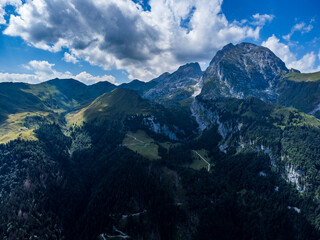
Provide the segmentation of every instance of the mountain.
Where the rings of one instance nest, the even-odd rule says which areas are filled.
[[[31,87],[27,84],[21,83],[0,83],[0,123],[6,119],[8,114],[12,114],[20,112],[45,110],[46,107],[41,100],[32,94],[31,94],[26,91]]]
[[[156,83],[151,81],[149,82],[143,82],[136,79],[128,83],[124,83],[119,86],[119,88],[125,88],[133,90],[139,93],[139,95],[143,96],[145,92],[152,88],[156,85]]]
[[[202,74],[201,68],[198,63],[190,63],[185,65],[178,68],[178,70],[171,74],[166,73],[151,81],[150,83],[155,83],[156,85],[145,93],[143,96],[148,99],[150,99],[159,103],[171,105],[181,104],[185,100],[190,98],[193,94],[195,90],[195,86],[199,81]]]
[[[172,113],[162,106],[149,100],[143,98],[136,92],[132,90],[123,88],[119,88],[102,95],[96,99],[89,105],[78,111],[69,113],[66,117],[68,125],[82,126],[85,123],[89,123],[97,125],[105,124],[107,122],[113,122],[118,121],[118,124],[123,125],[129,124],[127,125],[137,124],[145,130],[150,131],[156,134],[161,134],[170,138],[173,140],[178,140],[178,138],[186,138],[188,135],[193,134],[190,128],[194,128],[196,123],[192,120],[191,116],[181,111]],[[182,122],[178,117],[178,114],[185,117]]]
[[[109,92],[115,89],[116,87],[117,86],[107,81],[102,81],[104,82],[99,82],[92,85],[90,85],[86,88],[88,88],[89,96],[93,97],[91,98],[96,98],[98,96],[102,95],[104,93]]]
[[[0,83],[0,143],[6,143],[17,138],[28,140],[32,140],[36,139],[33,130],[39,127],[40,124],[49,123],[57,123],[61,124],[65,121],[63,115],[71,111],[82,108],[99,96],[104,93],[113,90],[116,86],[107,82],[103,82],[88,86],[74,79],[54,79],[38,84],[12,83]]]
[[[91,122],[97,119],[103,121],[110,118],[111,119],[117,117],[121,118],[127,116],[135,114],[147,114],[153,112],[153,107],[152,103],[146,100],[141,98],[135,91],[123,88],[119,88],[112,91],[113,92],[103,94],[96,99],[88,106],[82,109],[73,115],[71,112],[70,121],[75,122],[72,118],[86,122]]]
[[[256,145],[263,144],[265,149],[270,149],[274,148],[278,150],[283,146],[276,142],[272,148],[268,141],[278,141],[283,135],[280,133],[289,129],[300,128],[306,128],[305,132],[312,131],[318,131],[320,124],[320,120],[312,116],[300,112],[293,108],[287,108],[269,103],[263,101],[254,97],[250,97],[246,99],[226,98],[219,98],[214,101],[204,99],[199,96],[195,101],[194,108],[195,113],[198,117],[198,122],[203,126],[203,129],[209,129],[214,126],[218,126],[218,131],[222,138],[219,146],[221,151],[238,151],[245,148],[248,145]],[[280,153],[272,153],[276,156],[280,156]],[[234,137],[237,143],[232,142]]]
[[[242,43],[237,45],[229,44],[217,53],[204,73],[202,79],[202,86],[201,96],[206,99],[211,99],[219,97],[233,97],[243,99],[253,96],[265,101],[275,103],[289,107],[294,107],[306,113],[315,114],[319,114],[320,107],[319,88],[320,73],[301,73],[295,69],[288,70],[283,62],[267,48],[248,43]]]
[[[276,87],[282,76],[289,72],[284,63],[271,51],[267,48],[248,43],[242,43],[237,45],[229,44],[219,51],[217,53],[204,73],[202,79],[203,89],[202,87],[201,96],[207,99],[211,99],[217,97],[226,97],[245,98],[249,96],[253,96],[265,100],[275,102],[277,97],[276,91]]]
[[[22,83],[0,83],[0,143],[6,143],[12,140],[19,138],[26,140],[32,139],[33,140],[35,139],[34,134],[31,132],[35,125],[42,121],[49,123],[53,120],[57,120],[57,116],[51,113],[51,112],[43,101],[34,95],[28,92],[30,89],[30,85]]]
[[[26,91],[36,96],[42,100],[50,109],[69,111],[83,106],[102,94],[110,91],[114,89],[116,86],[108,82],[102,82],[92,85],[88,86],[76,80],[72,79],[55,79],[41,83],[33,85],[29,85],[29,89]]]
[[[221,239],[320,239],[320,177],[320,121],[318,117],[320,73],[305,74],[293,69],[288,70],[283,62],[268,49],[248,43],[227,45],[214,56],[206,71],[202,72],[198,63],[190,63],[182,66],[172,73],[165,73],[147,83],[137,80],[117,86],[107,82],[101,82],[89,86],[72,79],[54,79],[40,84],[8,83],[0,84],[0,234],[0,239],[10,240],[21,239],[93,240],[102,239],[164,239],[169,240],[184,239],[188,240]]]

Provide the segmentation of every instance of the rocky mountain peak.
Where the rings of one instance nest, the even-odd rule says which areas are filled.
[[[202,96],[208,99],[222,96],[227,97],[245,98],[249,96],[254,96],[264,100],[274,101],[276,97],[275,87],[277,83],[283,75],[289,72],[282,60],[275,55],[272,51],[267,48],[250,43],[241,43],[236,45],[230,44],[226,45],[223,49],[217,52],[203,76],[203,83]]]
[[[194,91],[194,85],[198,83],[203,73],[198,63],[189,63],[179,67],[176,71],[171,74],[165,73],[150,82],[157,82],[156,86],[151,89],[144,94],[144,97],[148,98],[160,103],[176,102],[191,97]]]
[[[202,75],[202,71],[200,67],[199,63],[195,62],[196,63],[189,63],[179,67],[175,74],[185,74],[185,75],[198,77]]]
[[[231,43],[228,44],[221,49],[222,50],[217,51],[216,55],[215,55],[211,61],[209,66],[213,64],[213,63],[218,61],[221,60],[221,59],[225,54],[233,49],[234,49],[235,46]]]
[[[162,82],[162,81],[170,76],[170,73],[166,72],[162,74],[158,77],[150,81],[151,82],[158,82],[156,83],[161,82]]]

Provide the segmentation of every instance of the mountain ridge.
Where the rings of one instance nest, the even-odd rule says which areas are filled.
[[[307,114],[320,102],[318,74],[306,75],[288,70],[278,58],[268,50],[252,44],[245,43],[236,45],[229,44],[216,54],[204,74],[197,62],[181,66],[174,73],[165,73],[147,83],[137,80],[117,86],[107,82],[101,82],[89,86],[72,79],[55,79],[37,85],[8,83],[0,85],[0,111],[3,120],[0,126],[0,152],[0,226],[0,238],[7,240],[22,239],[91,240],[114,238],[178,240],[241,239],[315,240],[320,238],[320,177],[320,119]]]

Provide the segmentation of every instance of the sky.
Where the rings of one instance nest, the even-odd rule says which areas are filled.
[[[0,0],[0,81],[37,83],[56,78],[74,78],[86,84],[91,84],[101,81],[108,81],[117,85],[135,79],[147,82],[165,72],[173,72],[181,65],[191,62],[199,62],[203,71],[219,49],[229,43],[249,42],[267,47],[285,62],[288,68],[294,68],[304,72],[320,71],[320,0],[266,0],[262,1],[248,0],[90,0]]]

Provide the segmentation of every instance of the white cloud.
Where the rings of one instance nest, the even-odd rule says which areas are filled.
[[[279,57],[283,60],[288,68],[294,68],[306,73],[311,72],[320,71],[320,66],[315,66],[316,64],[316,53],[312,52],[305,54],[302,58],[298,59],[296,55],[291,52],[289,46],[285,44],[280,42],[280,38],[279,40],[274,34],[261,44],[264,46],[270,49]]]
[[[39,75],[51,75],[55,73],[55,71],[51,68],[56,64],[50,64],[50,63],[46,61],[41,61],[33,60],[29,62],[30,67],[35,70],[35,73]]]
[[[72,62],[70,63],[76,64],[78,61],[78,59],[73,55],[66,52],[64,54],[63,60],[67,62]]]
[[[115,84],[115,79],[114,77],[110,75],[96,76],[91,75],[91,74],[84,71],[75,76],[74,78],[87,84],[92,84],[103,81],[107,81],[112,83]]]
[[[4,73],[0,72],[0,82],[18,82],[35,83],[39,83],[41,82],[38,76],[33,74],[24,74],[8,73]]]
[[[300,71],[305,72],[313,72],[320,71],[320,66],[315,67],[316,61],[316,56],[313,51],[309,53],[305,54],[302,58],[293,62],[292,61],[292,66],[297,69],[300,69]]]
[[[15,6],[13,7],[18,7],[22,4],[21,0],[0,0],[0,24],[6,24],[6,19],[5,21],[4,15],[6,14],[4,8],[8,5]]]
[[[0,8],[0,24],[5,24],[6,22],[4,18],[5,12],[5,11],[1,6]]]
[[[264,26],[267,22],[271,22],[274,18],[274,15],[263,14],[261,15],[258,13],[252,16],[254,20],[252,23],[253,25]]]
[[[292,36],[295,32],[300,32],[302,34],[310,32],[313,28],[313,25],[311,23],[314,22],[314,19],[311,19],[310,23],[307,25],[305,22],[298,23],[293,26],[290,33],[282,37],[286,40],[289,41],[290,41],[290,40]]]
[[[209,61],[220,48],[230,42],[235,43],[248,38],[258,39],[261,28],[265,23],[272,20],[273,16],[254,14],[254,24],[243,21],[240,25],[236,22],[229,22],[226,17],[221,11],[222,0],[177,0],[173,1],[161,0],[150,0],[151,11],[144,11],[140,4],[136,4],[131,0],[110,0],[106,1],[100,0],[92,1],[84,0],[80,1],[70,0],[30,0],[17,9],[18,16],[11,15],[9,24],[4,33],[11,36],[19,36],[35,47],[55,52],[59,51],[63,48],[67,48],[76,59],[83,59],[91,64],[100,66],[106,70],[115,69],[127,69],[130,78],[138,78],[142,80],[148,80],[166,71],[173,71],[181,64],[191,61]]]
[[[0,82],[21,82],[34,83],[38,83],[52,79],[56,78],[67,79],[72,78],[80,81],[88,85],[96,83],[100,81],[107,81],[115,84],[115,77],[108,75],[98,76],[94,76],[84,71],[76,75],[74,75],[69,72],[58,72],[52,68],[56,65],[50,63],[46,61],[38,61],[34,60],[23,66],[34,73],[30,74],[26,74],[6,73],[0,73]]]
[[[273,35],[261,44],[264,46],[270,49],[271,50],[286,63],[287,67],[291,67],[289,66],[291,62],[295,61],[295,57],[293,53],[290,52],[289,46],[279,42],[281,41],[274,35]]]

